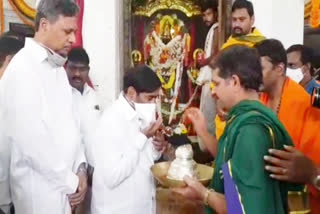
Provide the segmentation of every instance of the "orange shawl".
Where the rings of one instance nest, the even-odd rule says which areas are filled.
[[[295,145],[295,147],[311,159],[320,167],[320,110],[315,108],[311,106],[311,99],[309,94],[300,85],[293,81],[287,78],[284,85],[278,117],[283,124],[290,135]],[[311,188],[312,195],[311,198],[312,214],[320,214],[320,197],[318,192],[314,188]],[[260,98],[261,102],[266,105],[269,99],[267,94],[262,94]]]

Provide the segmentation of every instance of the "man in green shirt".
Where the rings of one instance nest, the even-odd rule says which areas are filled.
[[[233,46],[221,52],[213,66],[213,77],[214,89],[213,96],[220,101],[223,106],[228,112],[226,128],[218,143],[215,172],[209,189],[206,188],[196,180],[186,177],[185,182],[189,185],[185,188],[174,189],[174,191],[181,194],[190,199],[201,200],[208,205],[207,213],[219,213],[276,214],[283,214],[288,213],[287,194],[287,183],[274,180],[269,176],[268,172],[264,170],[265,163],[263,157],[268,154],[269,148],[283,149],[285,145],[292,145],[291,139],[283,126],[272,111],[260,103],[258,91],[262,83],[262,70],[259,56],[255,50],[244,46]],[[196,109],[194,109],[187,114],[192,122],[205,124],[203,115]],[[201,128],[196,131],[201,132]]]

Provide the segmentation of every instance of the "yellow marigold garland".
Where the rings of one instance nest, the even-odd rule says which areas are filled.
[[[161,82],[162,86],[162,88],[166,89],[164,90],[172,89],[175,82],[176,76],[176,71],[172,71],[171,75],[170,76],[169,81],[166,83],[164,79],[161,74],[161,70],[157,70],[157,75]]]
[[[26,16],[32,20],[34,20],[36,16],[36,9],[33,8],[28,5],[25,1],[26,0],[11,0],[16,6],[19,11]]]
[[[4,32],[5,25],[4,20],[4,13],[3,0],[0,0],[0,34],[3,34]]]
[[[8,1],[10,4],[13,10],[17,15],[23,22],[25,24],[30,26],[34,26],[34,23],[30,21],[22,15],[21,15],[20,11],[19,11],[14,3],[14,2],[11,1],[13,0],[8,0]]]
[[[318,28],[319,26],[320,18],[319,20],[320,4],[320,0],[312,0],[312,4],[310,20],[310,26],[313,28]]]
[[[311,9],[312,7],[311,0],[309,2],[305,4],[304,18],[306,19],[310,19]]]

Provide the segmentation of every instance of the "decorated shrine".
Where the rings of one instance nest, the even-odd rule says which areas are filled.
[[[200,5],[198,1],[192,0],[157,0],[141,1],[137,0],[132,2],[132,26],[131,30],[132,42],[132,65],[136,66],[137,64],[145,63],[154,69],[162,83],[163,93],[161,101],[161,112],[166,124],[175,127],[181,122],[181,116],[185,109],[191,106],[199,106],[199,86],[196,85],[196,79],[199,71],[197,67],[197,59],[201,58],[203,44],[206,34],[206,29],[202,22]]]
[[[79,29],[77,35],[77,45],[83,45],[88,52],[91,59],[90,65],[91,69],[90,73],[93,85],[98,92],[101,99],[115,100],[121,90],[122,77],[128,67],[137,66],[141,64],[146,64],[153,68],[161,81],[163,90],[159,111],[163,117],[167,126],[172,127],[179,134],[193,134],[191,129],[182,125],[183,121],[182,115],[187,108],[193,106],[199,106],[199,96],[201,88],[196,82],[199,71],[198,61],[203,60],[203,50],[205,38],[208,30],[203,23],[200,6],[201,0],[109,0],[105,1],[97,0],[75,0],[81,8],[79,19]],[[266,1],[252,0],[255,8],[256,25],[267,37],[281,39],[287,48],[290,44],[303,43],[303,25],[298,21],[305,22],[305,29],[312,29],[312,34],[319,34],[320,12],[320,0],[307,0],[303,2],[299,0],[270,0]],[[29,32],[33,30],[37,0],[0,0],[0,34],[9,31],[26,36],[33,36]],[[203,213],[203,204],[189,201],[172,194],[169,190],[160,188],[157,193],[157,213]],[[219,0],[219,45],[223,43],[228,33],[228,21],[232,0]],[[290,195],[297,200],[292,204],[298,206],[302,203],[300,195]],[[304,20],[301,8],[305,7]],[[268,20],[264,17],[274,17]],[[308,46],[315,47],[313,43]],[[319,41],[315,38],[313,42]]]

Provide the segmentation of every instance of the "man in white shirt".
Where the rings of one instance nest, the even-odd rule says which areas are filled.
[[[75,33],[77,29],[77,22],[78,6],[71,0],[48,1],[43,0],[39,3],[35,25],[36,32],[34,39],[27,39],[25,46],[11,61],[3,77],[3,100],[5,131],[6,136],[10,140],[11,150],[10,179],[12,198],[16,214],[71,214],[71,208],[82,201],[86,193],[87,181],[85,158],[81,145],[79,116],[73,111],[72,92],[66,73],[63,67],[65,63],[67,54],[75,40]]]
[[[201,69],[200,70],[199,76],[197,79],[197,84],[202,85],[202,89],[200,103],[200,109],[203,113],[205,115],[207,126],[208,131],[213,135],[215,134],[215,127],[216,105],[215,100],[212,98],[210,86],[211,81],[212,77],[211,76],[212,70],[208,65],[213,56],[217,54],[218,52],[218,4],[217,0],[205,0],[201,6],[203,20],[205,24],[209,29],[206,39],[205,44],[204,50],[205,54],[205,59],[200,62]],[[199,139],[200,146],[203,150],[204,146],[201,142],[201,139]]]
[[[123,91],[117,100],[110,108],[105,110],[96,132],[92,138],[93,148],[92,148],[94,160],[93,193],[91,210],[92,214],[103,214],[107,213],[118,214],[128,213],[133,214],[146,214],[155,213],[155,185],[150,169],[156,159],[160,158],[162,152],[167,146],[166,142],[157,142],[154,137],[162,122],[162,118],[155,119],[156,106],[155,102],[160,93],[161,87],[161,83],[154,71],[150,68],[146,66],[138,66],[127,73],[124,78],[124,84]]]
[[[2,109],[1,94],[2,86],[1,79],[9,63],[14,55],[25,45],[20,41],[14,38],[6,37],[1,37],[0,40],[0,191],[0,213],[2,212],[6,214],[10,213],[10,206],[11,202],[10,191],[9,175],[10,153],[9,145],[8,141],[4,137],[4,132],[3,134],[5,124],[3,122],[3,117],[1,109]]]
[[[100,118],[102,113],[101,106],[98,100],[96,92],[93,88],[88,85],[89,79],[90,64],[90,60],[88,54],[82,47],[78,47],[71,50],[68,55],[68,60],[65,66],[70,85],[72,86],[74,99],[77,100],[80,113],[81,121],[81,130],[84,142],[89,143],[86,139],[89,134],[94,131]],[[92,165],[90,156],[89,158],[87,153],[88,162]],[[89,147],[85,144],[86,152]]]
[[[91,195],[91,185],[93,169],[92,157],[89,156],[90,152],[88,152],[90,148],[88,137],[95,129],[101,116],[102,112],[96,93],[94,89],[88,85],[89,77],[90,65],[89,67],[90,61],[89,57],[87,53],[84,49],[80,47],[76,47],[71,50],[68,55],[68,60],[65,66],[70,85],[72,86],[73,98],[78,104],[78,110],[80,114],[80,120],[81,132],[87,160],[89,164],[88,166],[88,170],[89,186],[83,207],[81,208],[86,214],[90,213]]]

